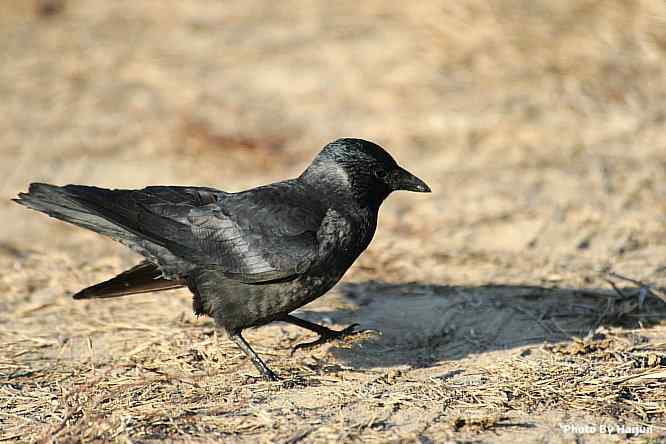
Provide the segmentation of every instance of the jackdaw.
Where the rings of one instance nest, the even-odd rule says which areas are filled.
[[[421,180],[404,169],[379,145],[361,139],[343,138],[327,144],[299,177],[235,193],[204,187],[152,186],[139,190],[113,190],[81,185],[58,186],[32,182],[27,193],[18,194],[17,203],[109,237],[127,246],[145,258],[143,262],[109,280],[82,290],[74,295],[74,299],[107,298],[170,289],[187,286],[193,294],[194,314],[212,316],[217,323],[250,359],[266,380],[277,380],[276,376],[243,338],[241,330],[277,321],[287,322],[317,333],[320,339],[300,346],[312,346],[353,333],[357,323],[338,331],[292,316],[291,312],[321,296],[334,286],[371,241],[376,229],[379,207],[391,192],[398,190],[430,192],[430,188]]]

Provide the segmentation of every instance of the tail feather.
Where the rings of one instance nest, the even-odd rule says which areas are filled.
[[[55,218],[89,229],[117,240],[152,260],[143,262],[111,279],[87,288],[75,294],[73,299],[110,298],[126,295],[179,288],[187,284],[183,280],[177,277],[177,273],[170,272],[169,265],[178,267],[178,262],[165,248],[139,236],[129,227],[113,219],[103,207],[104,199],[108,199],[108,204],[112,205],[112,191],[99,188],[71,185],[63,187],[40,183],[34,183],[30,185],[28,193],[21,193],[14,201],[29,208],[43,212]]]
[[[87,228],[91,230],[108,236],[117,240],[127,237],[128,231],[101,216],[96,214],[82,202],[67,192],[65,188],[43,183],[31,183],[28,193],[20,193],[17,199],[12,199],[17,203],[32,209],[43,212],[52,217]]]
[[[147,262],[143,262],[109,280],[105,281],[84,289],[74,295],[73,299],[111,298],[120,296],[173,289],[182,287],[188,284],[183,280],[168,280],[163,278],[160,270],[154,264]]]
[[[161,241],[140,231],[139,214],[138,208],[132,208],[133,200],[125,197],[132,196],[132,191],[124,190],[109,190],[100,188],[76,185],[58,186],[42,183],[31,183],[28,193],[20,193],[17,199],[13,199],[16,203],[47,214],[52,217],[80,226],[109,237],[127,246],[156,264],[164,277],[172,279],[177,278],[192,266],[175,256]],[[151,217],[148,213],[143,217]]]

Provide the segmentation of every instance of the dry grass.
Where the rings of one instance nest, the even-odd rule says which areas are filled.
[[[0,122],[0,212],[4,223],[0,240],[0,376],[0,441],[232,442],[603,442],[614,441],[658,442],[666,436],[666,227],[666,114],[666,4],[661,1],[485,1],[396,3],[386,2],[162,2],[5,1],[0,6],[0,94],[3,104]],[[247,333],[253,345],[285,379],[277,384],[257,380],[251,363],[205,319],[192,317],[188,292],[179,291],[108,301],[74,303],[66,295],[135,263],[137,258],[112,242],[25,211],[7,200],[33,180],[134,188],[156,183],[199,184],[235,190],[297,174],[321,145],[339,136],[365,137],[384,144],[401,163],[425,179],[435,191],[431,196],[396,195],[384,206],[376,240],[333,293],[308,306],[301,315],[336,326],[354,322],[382,332],[290,356],[290,349],[306,335],[295,327],[276,324]],[[649,434],[576,434],[563,431],[561,424],[652,426]]]

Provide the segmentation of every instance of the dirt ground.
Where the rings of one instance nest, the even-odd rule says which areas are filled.
[[[525,0],[416,2],[192,1],[6,0],[0,3],[0,267],[0,441],[41,442],[504,442],[581,443],[666,441],[666,4],[662,1]],[[253,365],[206,319],[193,317],[189,292],[175,291],[102,301],[73,302],[68,295],[136,263],[140,259],[114,242],[19,207],[8,200],[34,181],[92,184],[118,188],[163,184],[207,185],[233,191],[297,175],[326,142],[345,136],[368,138],[385,146],[399,162],[431,185],[432,195],[397,193],[384,204],[375,241],[332,292],[299,311],[306,319],[338,327],[354,322],[379,331],[290,356],[292,346],[312,336],[294,326],[275,324],[247,332],[247,338],[284,380],[273,384],[258,380]],[[639,282],[610,276],[611,271]]]

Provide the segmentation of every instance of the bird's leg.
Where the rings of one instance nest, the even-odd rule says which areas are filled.
[[[256,353],[242,336],[240,332],[236,332],[229,335],[230,339],[232,339],[238,346],[251,360],[254,365],[261,374],[263,378],[269,381],[276,381],[279,379],[275,374],[264,362]]]
[[[307,329],[319,334],[319,338],[317,340],[310,342],[298,344],[292,350],[292,354],[299,349],[304,348],[311,348],[333,340],[340,339],[346,336],[356,334],[361,332],[354,330],[360,325],[355,323],[342,330],[333,330],[315,323],[310,322],[290,315],[287,315],[281,319],[282,321],[296,325],[302,328]]]

